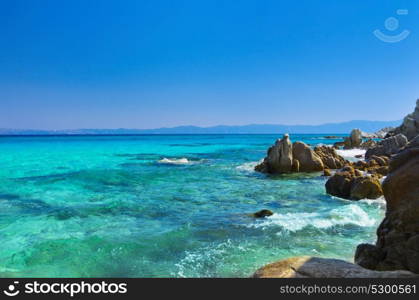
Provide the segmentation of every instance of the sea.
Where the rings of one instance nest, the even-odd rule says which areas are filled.
[[[262,135],[140,135],[116,136],[0,136],[0,277],[248,277],[261,266],[287,257],[305,255],[352,260],[357,244],[375,241],[375,232],[386,211],[384,199],[350,201],[328,195],[325,190],[326,178],[320,173],[269,176],[255,172],[254,167],[266,154],[267,149],[282,134]],[[334,134],[290,134],[291,141],[302,141],[310,145],[330,145],[340,139],[324,138]],[[272,216],[256,220],[251,214],[262,209],[268,209],[274,212]],[[363,152],[356,149],[338,152],[349,160],[357,160],[354,156]]]

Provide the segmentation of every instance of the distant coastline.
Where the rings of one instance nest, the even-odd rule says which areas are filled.
[[[144,129],[79,129],[57,130],[5,129],[0,129],[0,136],[63,136],[107,135],[113,136],[124,135],[152,135],[201,134],[276,134],[280,133],[301,134],[346,134],[354,128],[361,128],[366,132],[375,132],[385,127],[394,127],[400,124],[402,120],[390,121],[377,121],[355,120],[341,123],[329,123],[317,125],[310,125],[256,124],[236,126],[221,125],[208,127],[188,126],[180,126],[168,128]]]

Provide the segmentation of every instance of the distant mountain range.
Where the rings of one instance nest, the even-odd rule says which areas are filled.
[[[309,134],[348,134],[353,128],[358,128],[365,132],[373,133],[385,127],[395,127],[401,124],[402,120],[392,121],[377,121],[356,120],[340,123],[328,123],[320,125],[284,125],[262,124],[257,124],[237,126],[230,126],[222,125],[210,127],[182,126],[168,128],[146,129],[85,129],[63,130],[30,130],[8,129],[0,129],[0,135],[119,135],[142,134],[263,134],[286,133],[300,134],[304,133]]]

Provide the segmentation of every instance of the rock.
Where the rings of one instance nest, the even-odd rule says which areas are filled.
[[[346,161],[344,158],[337,154],[336,150],[334,148],[326,146],[318,146],[314,148],[314,152],[319,156],[322,161],[325,168],[334,169],[339,169],[343,167],[346,163]]]
[[[272,174],[277,174],[295,172],[318,172],[323,171],[325,167],[331,169],[338,169],[343,167],[347,162],[344,158],[338,155],[333,147],[323,146],[314,147],[314,150],[306,144],[298,141],[292,144],[287,133],[281,140],[277,140],[274,146],[270,147],[267,153],[267,157],[260,164],[255,167],[255,171]]]
[[[366,160],[367,159],[374,155],[377,156],[384,156],[382,155],[390,156],[398,152],[404,147],[407,145],[408,141],[406,137],[402,134],[397,134],[397,135],[385,139],[379,142],[376,147],[368,149],[365,155]]]
[[[341,137],[337,136],[330,135],[332,136],[328,135],[330,136],[324,136],[325,139],[341,139]]]
[[[344,149],[351,149],[360,147],[362,142],[362,132],[358,129],[353,129],[350,134],[350,136],[345,138],[344,141]]]
[[[388,133],[396,129],[393,127],[386,127],[382,129],[376,132],[375,131],[375,135],[377,138],[381,138],[381,139],[385,138]]]
[[[253,217],[258,218],[262,218],[267,217],[273,215],[273,212],[269,210],[265,209],[263,209],[259,211],[252,214]]]
[[[321,159],[309,146],[302,142],[295,142],[292,147],[292,151],[293,159],[297,160],[299,165],[299,172],[314,172],[321,171],[325,168]]]
[[[369,199],[376,199],[380,197],[383,193],[380,182],[378,176],[365,175],[357,169],[355,169],[351,166],[346,166],[346,167],[337,172],[327,180],[326,185],[326,192],[331,195],[346,199],[352,200]]]
[[[325,168],[324,171],[323,176],[327,176],[328,177],[332,175],[331,171],[329,169]]]
[[[360,147],[362,149],[368,149],[373,148],[377,146],[377,142],[373,141],[375,140],[370,139],[366,141],[361,144]]]
[[[418,135],[419,135],[419,98],[416,102],[416,106],[414,112],[410,114],[405,117],[402,124],[398,127],[392,131],[391,131],[387,134],[387,138],[389,136],[393,136],[401,133],[402,134],[406,136],[409,141]]]
[[[389,168],[389,172],[382,185],[384,194],[386,201],[386,215],[379,227],[377,231],[377,240],[375,245],[363,246],[359,246],[356,253],[355,260],[361,266],[375,270],[394,270],[399,269],[411,271],[415,273],[419,273],[419,146],[415,137],[410,144],[408,144],[404,150],[392,157]]]
[[[387,272],[374,271],[363,268],[357,265],[346,261],[335,259],[330,259],[307,256],[303,256],[299,257],[293,257],[269,264],[257,270],[253,275],[254,278],[417,278],[419,275],[406,271],[385,271]]]
[[[292,145],[289,139],[289,135],[285,134],[281,140],[277,140],[274,146],[273,146],[268,149],[267,156],[262,163],[256,166],[255,170],[260,172],[274,174],[288,173],[292,171],[293,165],[292,149]]]
[[[382,196],[383,192],[380,181],[376,177],[368,176],[362,177],[356,177],[353,181],[351,186],[350,195],[350,199],[358,200],[365,199],[376,199]]]
[[[364,157],[364,155],[363,154],[362,154],[355,155],[355,158],[359,158],[359,159]]]

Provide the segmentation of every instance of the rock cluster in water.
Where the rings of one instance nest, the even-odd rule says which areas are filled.
[[[255,167],[255,170],[259,172],[271,174],[277,174],[297,172],[318,172],[322,171],[326,168],[336,169],[344,166],[346,162],[341,156],[339,156],[333,148],[324,146],[317,147],[313,150],[306,144],[302,142],[295,142],[292,144],[287,133],[285,134],[282,139],[276,141],[275,145],[271,146],[267,151],[267,155],[263,162]]]
[[[366,160],[367,159],[374,155],[377,156],[390,156],[393,154],[397,153],[402,148],[406,146],[408,142],[408,139],[402,134],[397,134],[397,135],[384,139],[377,144],[376,146],[370,147],[367,151],[365,155]]]
[[[383,190],[387,205],[386,215],[377,231],[377,240],[375,245],[363,244],[358,246],[355,256],[355,262],[366,268],[377,270],[408,270],[419,274],[419,134],[407,145],[405,149],[392,158],[390,164],[389,173],[383,184]]]

